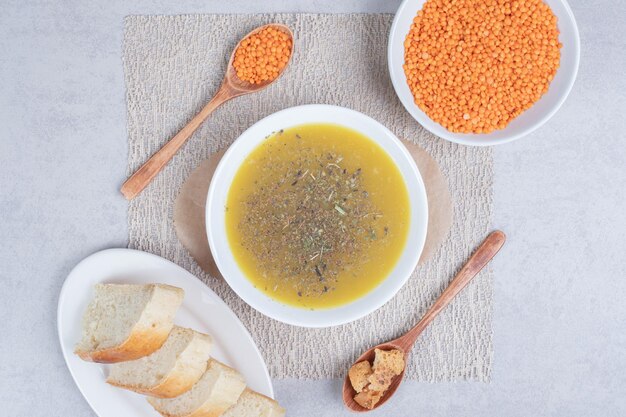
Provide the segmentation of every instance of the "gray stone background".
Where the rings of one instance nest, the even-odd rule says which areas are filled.
[[[495,227],[504,229],[510,238],[502,254],[495,259],[494,370],[491,383],[405,384],[392,402],[371,416],[626,416],[626,98],[626,0],[571,0],[582,40],[581,69],[570,97],[554,118],[527,138],[495,149]],[[65,368],[56,335],[56,303],[63,280],[74,265],[89,254],[108,247],[124,247],[127,243],[126,217],[127,203],[117,191],[125,177],[127,150],[123,73],[121,59],[123,16],[137,14],[301,12],[394,12],[400,0],[307,0],[75,1],[0,0],[0,281],[0,322],[0,415],[10,417],[93,416]],[[330,416],[351,415],[342,409],[339,380],[316,381],[275,380],[276,395],[292,416]]]

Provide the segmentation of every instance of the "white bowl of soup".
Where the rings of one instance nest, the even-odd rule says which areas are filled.
[[[248,304],[265,315],[289,324],[307,327],[326,327],[350,322],[373,312],[393,297],[407,281],[416,267],[426,238],[428,214],[426,191],[417,166],[405,147],[391,131],[370,117],[350,109],[327,105],[306,105],[286,109],[264,118],[245,131],[228,149],[215,171],[207,196],[206,223],[209,244],[219,270],[232,289]]]

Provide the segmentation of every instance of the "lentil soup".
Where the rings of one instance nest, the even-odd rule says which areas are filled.
[[[332,308],[358,299],[373,289],[387,277],[402,254],[407,238],[410,219],[410,206],[407,188],[401,173],[389,155],[371,139],[351,129],[332,124],[305,124],[276,132],[259,145],[245,160],[235,175],[227,197],[226,214],[226,227],[229,244],[237,263],[253,285],[271,298],[292,306],[313,309]]]

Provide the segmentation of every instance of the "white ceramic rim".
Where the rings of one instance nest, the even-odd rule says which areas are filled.
[[[288,324],[305,327],[327,327],[351,322],[376,310],[392,298],[406,282],[414,270],[422,252],[426,236],[428,217],[427,197],[423,181],[415,162],[399,139],[388,129],[372,118],[356,111],[337,106],[314,104],[289,108],[273,114],[259,121],[244,132],[227,150],[217,167],[208,190],[206,209],[206,223],[209,245],[217,265],[224,278],[234,291],[248,304],[260,312],[274,319]],[[409,193],[411,220],[405,249],[393,270],[383,282],[364,296],[348,304],[334,308],[311,311],[286,305],[274,300],[255,288],[240,269],[231,252],[226,235],[224,206],[234,176],[244,159],[272,132],[307,123],[334,123],[359,131],[379,144],[395,162],[403,177]]]
[[[414,103],[413,97],[408,87],[402,66],[404,62],[404,49],[403,44],[413,18],[426,0],[404,0],[396,12],[390,31],[388,46],[388,64],[390,76],[396,93],[405,108],[417,122],[432,133],[446,140],[463,145],[480,146],[489,146],[507,143],[527,135],[542,126],[556,113],[567,98],[574,84],[578,70],[580,58],[580,40],[578,28],[572,11],[566,0],[543,0],[550,6],[557,17],[561,33],[559,37],[563,46],[561,50],[561,65],[554,78],[547,93],[529,109],[517,117],[504,129],[487,134],[459,134],[450,132],[439,124],[433,121]]]

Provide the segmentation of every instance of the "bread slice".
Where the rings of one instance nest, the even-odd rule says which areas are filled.
[[[183,299],[184,291],[176,287],[158,284],[142,285],[112,284],[96,284],[95,295],[83,317],[83,330],[82,339],[76,347],[75,353],[85,360],[104,363],[111,363],[132,360],[148,355],[162,346],[173,326],[173,318]]]
[[[188,391],[177,397],[169,399],[147,398],[151,405],[165,417],[215,417],[219,416],[230,407],[235,404],[245,387],[245,382],[242,376],[235,370],[211,358],[206,371],[197,383]]]
[[[175,397],[187,391],[198,381],[205,371],[209,360],[212,341],[210,336],[185,328],[174,326],[165,343],[156,351],[148,356],[132,361],[117,363],[111,366],[107,382],[112,385],[156,397],[167,398]]]
[[[268,397],[246,388],[239,398],[236,404],[227,410],[221,417],[283,417],[285,414],[285,409],[280,406],[276,401]]]

